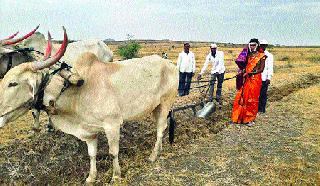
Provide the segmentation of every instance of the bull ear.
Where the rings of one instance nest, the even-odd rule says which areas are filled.
[[[35,99],[36,89],[37,91],[37,86],[36,81],[32,80],[31,79],[28,83],[29,91],[30,96],[34,99],[33,100]]]
[[[34,101],[35,97],[35,96],[37,92],[41,81],[41,77],[35,77],[33,78],[32,78],[28,80],[29,93],[32,97]]]
[[[14,51],[14,50],[2,47],[0,47],[0,53],[4,54],[9,53],[15,52]]]

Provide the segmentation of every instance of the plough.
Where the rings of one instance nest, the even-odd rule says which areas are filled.
[[[214,102],[209,102],[206,98],[208,95],[209,90],[211,82],[211,80],[204,80],[200,81],[192,81],[191,84],[193,84],[197,83],[198,85],[193,87],[189,89],[200,89],[200,93],[203,95],[199,102],[178,106],[174,106],[171,110],[168,115],[169,135],[169,140],[170,144],[173,144],[174,140],[174,131],[176,126],[175,117],[175,113],[181,111],[188,110],[186,109],[191,109],[194,117],[206,118],[216,111],[216,106]],[[236,76],[234,76],[229,78],[225,78],[224,81],[225,81],[236,78]],[[197,111],[197,107],[199,107],[200,105],[201,109]],[[199,85],[201,83],[206,83],[203,85]]]

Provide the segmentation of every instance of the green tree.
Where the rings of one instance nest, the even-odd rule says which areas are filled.
[[[127,34],[127,42],[125,44],[118,47],[118,53],[124,60],[127,59],[131,59],[135,57],[138,57],[138,53],[140,48],[141,48],[140,44],[132,40],[133,36],[134,35],[131,35]]]

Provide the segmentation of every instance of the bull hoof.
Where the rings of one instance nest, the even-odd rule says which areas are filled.
[[[47,127],[47,132],[54,132],[54,129],[52,125],[48,124]]]
[[[116,185],[120,183],[121,182],[121,178],[118,176],[113,176],[111,182],[110,183],[114,185]]]
[[[89,185],[93,185],[93,184],[95,181],[96,180],[90,177],[89,176],[86,180],[86,184]]]
[[[148,159],[149,162],[155,162],[157,158],[158,157],[154,155],[150,155],[150,157]]]
[[[95,182],[96,176],[96,174],[98,173],[94,172],[90,174],[89,175],[87,179],[86,178],[86,183],[91,185]]]

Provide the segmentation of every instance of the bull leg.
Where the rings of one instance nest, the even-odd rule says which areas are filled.
[[[113,157],[113,174],[112,181],[114,181],[120,178],[121,177],[121,173],[119,164],[118,159],[119,149],[120,131],[120,123],[119,125],[115,125],[111,127],[113,128],[106,128],[105,131],[107,137],[109,148],[109,152]]]
[[[34,119],[34,123],[32,129],[33,131],[38,132],[40,131],[40,123],[39,121],[40,111],[36,109],[32,109],[32,114]]]
[[[154,162],[157,158],[162,149],[162,143],[163,133],[167,127],[167,117],[170,108],[162,104],[160,104],[153,112],[153,114],[156,120],[157,124],[157,140],[154,147],[153,151],[148,159],[152,162]]]
[[[87,183],[90,183],[95,181],[97,173],[96,162],[97,146],[97,138],[95,135],[95,138],[88,140],[86,140],[87,145],[88,149],[88,153],[90,157],[90,170],[88,178],[86,180]]]

